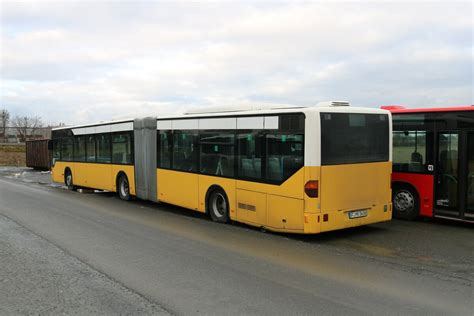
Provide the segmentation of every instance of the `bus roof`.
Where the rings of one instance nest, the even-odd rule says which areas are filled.
[[[395,114],[402,113],[421,113],[444,112],[448,112],[469,111],[474,111],[474,105],[468,106],[457,106],[449,107],[427,108],[406,108],[403,106],[393,105],[390,105],[386,106],[381,106],[381,110],[382,109],[388,110]]]
[[[307,107],[289,107],[285,108],[263,109],[239,111],[221,111],[191,114],[181,114],[165,116],[158,116],[157,119],[160,120],[183,119],[194,118],[204,118],[238,116],[251,116],[266,115],[292,113],[302,113],[306,114],[323,112],[344,113],[376,113],[383,114],[388,112],[386,110],[382,109],[364,107],[342,106],[311,106]]]
[[[157,120],[170,120],[179,119],[223,117],[236,116],[248,116],[267,115],[289,113],[302,113],[306,114],[323,112],[346,113],[378,113],[382,114],[388,112],[384,109],[363,107],[343,106],[311,106],[307,107],[290,106],[286,107],[281,107],[241,111],[237,110],[233,111],[226,111],[222,110],[213,112],[182,114],[156,116]],[[129,122],[133,122],[135,119],[124,119],[126,120],[103,121],[94,123],[79,125],[68,126],[53,128],[53,131],[59,130],[88,127],[94,127],[106,125],[110,125]]]
[[[135,120],[133,119],[120,119],[122,120],[102,121],[101,121],[93,123],[78,125],[63,126],[54,128],[52,128],[52,131],[60,130],[77,128],[88,127],[92,127],[106,125],[119,124],[121,123],[132,122]]]

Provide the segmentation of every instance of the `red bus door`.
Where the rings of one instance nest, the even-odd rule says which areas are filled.
[[[472,203],[472,193],[469,188],[471,180],[470,169],[473,163],[469,164],[468,159],[473,159],[472,157],[468,157],[470,149],[468,143],[468,135],[467,131],[445,131],[437,133],[437,148],[436,152],[437,156],[435,170],[435,192],[434,215],[438,217],[445,217],[469,220],[469,216],[472,215],[472,205],[469,205],[470,199]],[[473,138],[471,131],[470,136]]]
[[[467,174],[466,172],[467,179],[466,183],[467,185],[466,200],[466,204],[465,219],[470,221],[474,221],[474,131],[468,132],[467,143],[468,143],[467,148]]]

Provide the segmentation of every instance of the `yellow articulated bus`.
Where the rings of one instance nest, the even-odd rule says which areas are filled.
[[[63,182],[73,191],[77,186],[117,192],[121,199],[128,200],[132,195],[142,199],[173,204],[199,212],[208,213],[214,221],[223,223],[233,220],[273,231],[311,234],[391,220],[392,214],[390,178],[391,172],[391,117],[388,111],[377,109],[352,107],[343,102],[326,102],[313,107],[287,107],[279,106],[258,109],[194,112],[172,117],[146,118],[53,129],[53,163],[52,174],[54,182]]]

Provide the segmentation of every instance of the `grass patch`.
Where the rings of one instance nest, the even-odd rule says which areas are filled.
[[[23,144],[0,144],[0,153],[3,152],[26,152],[26,146]]]
[[[24,144],[18,145],[20,144],[0,144],[0,166],[26,166],[26,147]]]

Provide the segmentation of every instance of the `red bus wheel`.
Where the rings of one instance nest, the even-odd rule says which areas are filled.
[[[392,202],[393,202],[394,217],[397,218],[409,220],[413,220],[417,218],[419,214],[419,200],[418,195],[415,190],[407,186],[399,186],[394,189],[393,194]]]

